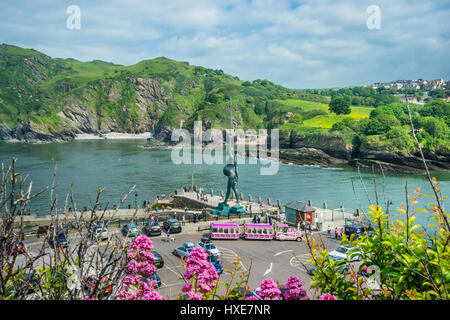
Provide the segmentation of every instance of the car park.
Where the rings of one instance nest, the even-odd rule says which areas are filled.
[[[352,262],[355,261],[359,261],[362,259],[362,255],[360,251],[359,251],[354,247],[350,245],[343,245],[330,252],[329,251],[329,255],[332,259],[341,258],[347,261],[347,259]]]
[[[171,233],[178,233],[182,231],[182,228],[180,222],[176,219],[169,219],[165,221],[164,220],[163,227],[165,231],[170,230]]]
[[[129,224],[131,223],[127,224],[121,229],[122,234],[125,236],[132,237],[136,237],[138,233],[138,229],[136,225],[134,224]]]
[[[162,231],[160,226],[156,221],[152,222],[148,221],[142,228],[142,231],[145,235],[150,236],[161,235]]]
[[[152,260],[153,265],[154,265],[158,268],[162,268],[164,265],[164,260],[160,254],[156,251],[151,251],[151,252],[154,256],[154,258]]]

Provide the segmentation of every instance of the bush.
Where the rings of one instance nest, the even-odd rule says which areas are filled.
[[[395,116],[382,113],[370,119],[370,121],[368,122],[364,132],[367,135],[374,135],[383,134],[387,132],[392,128],[398,126],[400,126],[400,122]]]
[[[334,113],[338,115],[341,114],[350,114],[351,112],[350,104],[349,103],[344,97],[340,96],[336,96],[334,97],[333,97],[329,105],[329,110]]]

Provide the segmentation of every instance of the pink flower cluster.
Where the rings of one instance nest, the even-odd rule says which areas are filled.
[[[303,284],[298,277],[290,276],[287,281],[284,287],[284,292],[282,292],[275,281],[271,279],[264,279],[261,283],[257,295],[264,300],[277,300],[281,299],[286,300],[310,300],[305,290],[301,288]],[[249,296],[244,300],[257,300],[257,297],[253,296]]]
[[[166,299],[154,290],[155,280],[148,280],[148,279],[156,269],[152,262],[154,257],[151,251],[153,247],[151,240],[146,236],[139,236],[133,243],[131,248],[127,256],[130,260],[127,266],[128,275],[125,276],[122,281],[122,287],[117,294],[117,297],[124,300],[164,300]]]
[[[309,300],[309,298],[305,290],[301,288],[303,284],[299,279],[299,278],[294,276],[290,276],[287,281],[285,288],[286,289],[284,293],[283,294],[283,299],[286,300]]]
[[[319,299],[320,300],[337,300],[337,297],[329,293],[327,293],[322,295],[321,295]]]
[[[207,261],[208,254],[201,248],[193,248],[186,262],[186,268],[183,277],[188,283],[182,287],[182,291],[185,292],[190,300],[202,300],[204,294],[208,293],[217,286],[218,276],[213,264]]]
[[[279,289],[277,284],[274,280],[270,279],[264,279],[261,283],[260,288],[260,292],[259,290],[258,295],[264,300],[279,300],[281,293],[280,289]]]

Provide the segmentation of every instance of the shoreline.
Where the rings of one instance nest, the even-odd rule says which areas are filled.
[[[127,133],[109,132],[111,133],[101,134],[89,134],[85,133],[81,134],[77,134],[74,138],[74,140],[82,140],[80,141],[87,140],[116,140],[137,139],[148,139],[153,137],[153,134],[151,132],[147,132],[136,134]]]

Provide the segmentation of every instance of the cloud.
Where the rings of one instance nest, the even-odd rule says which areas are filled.
[[[298,1],[278,0],[201,0],[141,1],[101,0],[97,1],[77,0],[76,4],[81,8],[82,30],[67,30],[66,25],[67,14],[65,10],[74,1],[20,0],[11,3],[0,3],[0,41],[36,49],[55,57],[71,57],[82,60],[100,59],[126,65],[133,64],[145,59],[163,56],[225,71],[246,80],[265,78],[288,87],[299,88],[331,87],[366,84],[377,81],[418,78],[450,78],[450,72],[447,61],[450,49],[448,20],[450,9],[448,1],[425,2],[417,0],[406,1],[372,0],[353,1],[311,0]],[[369,5],[379,5],[381,12],[381,30],[370,30],[365,26],[369,14],[365,11]]]

